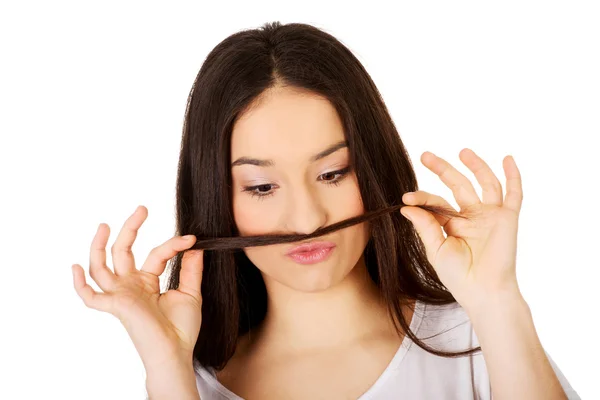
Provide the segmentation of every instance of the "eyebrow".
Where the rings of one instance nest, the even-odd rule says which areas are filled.
[[[245,157],[240,157],[230,165],[232,167],[247,164],[262,167],[270,167],[275,164],[273,160],[267,160]],[[323,158],[333,153],[342,148],[348,147],[348,144],[346,140],[343,140],[332,145],[315,155],[310,158],[310,162],[314,162]]]

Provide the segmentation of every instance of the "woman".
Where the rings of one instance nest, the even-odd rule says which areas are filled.
[[[112,248],[114,272],[105,265],[108,227],[101,223],[92,244],[90,275],[105,293],[95,293],[85,281],[82,267],[74,265],[74,286],[87,306],[111,313],[121,320],[139,352],[147,372],[147,391],[151,399],[392,399],[464,399],[524,399],[579,398],[539,343],[528,306],[519,291],[515,270],[517,224],[522,198],[521,178],[513,157],[505,157],[506,193],[488,165],[468,148],[460,152],[461,161],[472,171],[483,190],[480,200],[470,181],[446,161],[427,151],[420,160],[452,190],[461,212],[440,197],[419,190],[411,162],[376,87],[358,60],[334,37],[309,25],[270,23],[258,30],[241,31],[225,39],[209,54],[194,83],[187,106],[177,182],[177,236],[153,250],[139,271],[135,268],[131,247],[148,211],[142,206],[127,220]],[[167,293],[159,293],[159,278],[172,258]]]

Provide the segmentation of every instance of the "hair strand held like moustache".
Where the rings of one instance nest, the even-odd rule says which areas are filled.
[[[401,209],[406,204],[399,204],[372,211],[344,220],[317,230],[309,234],[275,234],[252,236],[242,236],[230,237],[208,238],[197,235],[197,242],[190,248],[184,251],[204,249],[205,250],[226,250],[269,245],[302,241],[325,235],[332,232],[366,221],[372,220],[381,216]],[[419,205],[418,207],[437,215],[449,217],[464,218],[468,219],[468,217],[452,209],[438,206],[428,205]]]

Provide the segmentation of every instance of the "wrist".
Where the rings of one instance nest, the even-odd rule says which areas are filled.
[[[198,400],[199,397],[192,360],[190,358],[189,362],[181,360],[174,360],[170,363],[162,363],[160,367],[156,365],[146,369],[146,390],[151,400],[172,399]]]
[[[484,296],[482,296],[466,308],[467,314],[475,326],[491,319],[502,318],[510,315],[512,316],[525,314],[530,316],[530,308],[519,290],[508,290],[489,293]]]
[[[147,373],[153,371],[162,371],[174,368],[181,368],[184,366],[193,366],[193,353],[176,353],[164,353],[159,356],[155,355],[150,359],[146,359],[142,358],[142,362],[145,369]]]

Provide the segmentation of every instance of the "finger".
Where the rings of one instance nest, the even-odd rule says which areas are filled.
[[[504,206],[519,213],[521,208],[523,196],[522,183],[521,175],[514,159],[512,156],[506,156],[503,161],[503,165],[506,177],[506,193],[504,201]]]
[[[421,238],[425,247],[427,256],[429,261],[433,265],[436,256],[439,249],[446,239],[443,233],[442,228],[438,222],[431,213],[417,207],[406,206],[401,208],[401,213],[411,221],[415,229]]]
[[[403,195],[402,200],[405,204],[414,206],[419,205],[427,205],[440,206],[452,210],[456,211],[455,208],[444,199],[440,196],[434,195],[425,191],[419,190],[420,191],[406,193]],[[432,214],[433,216],[443,228],[451,218],[449,217]]]
[[[189,251],[184,253],[182,260],[180,274],[180,278],[178,290],[191,296],[200,302],[201,298],[201,287],[203,272],[203,260],[204,250],[195,250],[193,251]]]
[[[503,194],[500,182],[487,163],[474,152],[470,149],[464,149],[459,153],[459,157],[464,164],[473,172],[479,184],[482,188],[482,200],[484,204],[490,204],[502,206],[503,202]]]
[[[449,188],[450,188],[461,210],[481,202],[470,180],[457,170],[453,166],[443,159],[430,152],[426,151],[421,155],[421,161],[426,167],[439,176],[443,183]]]
[[[161,245],[151,250],[141,269],[143,271],[154,275],[159,276],[164,272],[167,262],[171,259],[178,253],[192,246],[195,242],[195,238],[192,234],[191,236],[176,236],[171,238]]]
[[[135,269],[135,260],[132,251],[132,247],[137,236],[137,232],[147,217],[147,208],[143,206],[138,206],[134,212],[125,222],[119,233],[115,242],[111,248],[111,252],[113,261],[113,267],[116,275],[125,274]]]
[[[106,312],[110,312],[110,300],[107,294],[96,292],[85,280],[85,276],[83,268],[77,264],[72,265],[73,284],[77,293],[87,307]]]
[[[106,246],[110,232],[110,228],[107,224],[101,223],[98,228],[96,233],[92,241],[90,252],[90,268],[89,270],[90,276],[104,292],[111,291],[114,287],[116,277],[106,264]]]

